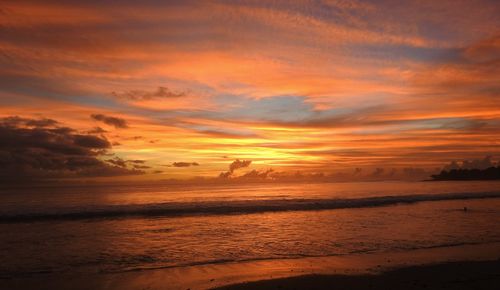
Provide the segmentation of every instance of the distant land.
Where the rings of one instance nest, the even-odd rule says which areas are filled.
[[[490,167],[486,169],[453,169],[448,171],[446,170],[441,171],[438,175],[431,175],[432,180],[440,180],[438,181],[445,180],[500,180],[500,166],[495,167]]]

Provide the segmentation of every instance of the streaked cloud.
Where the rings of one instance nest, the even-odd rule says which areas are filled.
[[[92,113],[91,118],[95,120],[100,121],[108,125],[113,126],[116,128],[128,128],[127,122],[125,119],[109,116],[101,114],[93,114]]]
[[[336,175],[420,176],[456,159],[476,159],[486,155],[500,156],[498,134],[500,130],[500,41],[500,6],[497,1],[327,1],[299,1],[215,1],[201,2],[179,1],[122,1],[118,7],[111,2],[51,1],[8,1],[0,4],[0,116],[5,128],[53,132],[56,127],[71,128],[74,141],[94,150],[106,139],[110,156],[94,155],[97,163],[128,170],[160,171],[150,178],[188,178],[193,176],[216,177],[221,171],[228,172],[227,158],[253,161],[239,170],[237,176],[297,179],[319,178],[315,174]],[[162,171],[162,165],[176,160],[168,170]],[[376,167],[385,170],[377,174]]]
[[[173,165],[171,166],[176,167],[186,167],[195,166],[199,166],[199,163],[195,162],[175,162],[171,164]]]

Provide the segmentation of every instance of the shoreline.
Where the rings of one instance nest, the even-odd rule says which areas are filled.
[[[357,290],[366,289],[379,290],[386,289],[424,289],[428,290],[439,289],[486,289],[496,290],[500,284],[500,259],[493,261],[467,261],[404,267],[376,274],[352,275],[320,275],[316,274],[256,281],[236,284],[213,288],[213,290],[243,290],[266,289],[334,289],[332,288]]]
[[[7,279],[0,279],[0,289],[7,289],[118,289],[128,290],[137,289],[192,289],[216,289],[222,287],[230,287],[225,289],[240,289],[237,287],[253,287],[254,283],[269,283],[276,286],[277,281],[282,284],[293,285],[297,283],[312,283],[310,277],[331,281],[338,279],[355,279],[351,277],[371,277],[375,274],[389,273],[410,267],[433,267],[432,265],[458,262],[464,267],[478,261],[497,261],[500,257],[500,243],[495,243],[444,247],[393,252],[370,253],[339,256],[320,257],[293,259],[267,260],[201,265],[193,266],[114,273],[76,273],[40,274],[27,277],[19,277]],[[352,278],[338,278],[339,276]],[[492,266],[483,266],[487,268]]]

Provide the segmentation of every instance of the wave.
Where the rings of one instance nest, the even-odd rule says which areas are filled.
[[[176,268],[198,266],[212,265],[236,263],[255,262],[261,261],[284,260],[295,260],[313,258],[322,258],[337,257],[361,254],[372,254],[384,252],[390,253],[405,252],[419,250],[426,250],[444,248],[456,248],[464,246],[495,245],[500,243],[500,240],[491,240],[493,241],[477,242],[466,242],[444,243],[424,246],[402,247],[397,247],[383,250],[376,248],[361,250],[354,250],[343,253],[330,253],[321,255],[297,254],[286,256],[270,256],[256,257],[237,259],[238,258],[230,259],[221,259],[207,260],[169,265],[146,266],[132,267],[111,271],[105,271],[108,273],[133,272],[152,270]]]
[[[279,199],[223,201],[189,202],[178,202],[147,204],[113,205],[88,208],[74,208],[70,210],[59,210],[55,211],[13,214],[0,214],[0,223],[41,221],[48,220],[68,220],[143,217],[168,217],[198,215],[216,215],[245,214],[265,212],[294,211],[306,211],[374,207],[435,201],[500,198],[500,192],[484,192],[482,193],[425,194],[415,195],[389,196],[369,197],[350,199]]]

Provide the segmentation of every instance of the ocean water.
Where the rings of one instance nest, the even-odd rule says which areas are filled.
[[[31,188],[1,188],[0,194],[0,278],[19,277],[44,273],[101,273],[267,259],[281,259],[352,254],[453,246],[454,245],[500,242],[500,182],[368,182],[362,183],[272,184],[209,186],[150,185],[122,186],[78,186]]]

